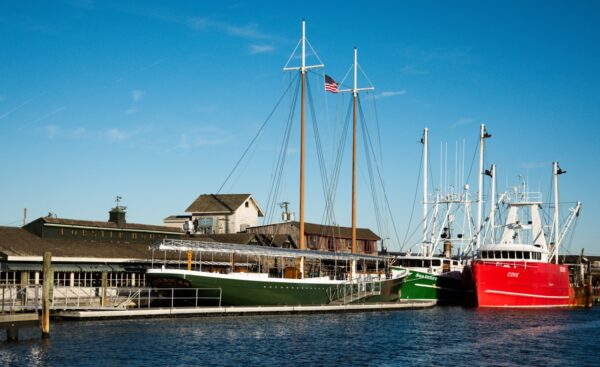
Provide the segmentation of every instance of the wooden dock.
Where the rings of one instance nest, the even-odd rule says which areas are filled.
[[[122,319],[135,318],[163,318],[186,317],[211,317],[234,316],[270,315],[287,314],[326,313],[391,311],[429,308],[435,306],[435,302],[403,302],[398,303],[357,304],[341,305],[297,306],[262,306],[242,307],[238,306],[224,307],[162,308],[150,308],[115,310],[83,310],[55,311],[52,316],[57,319],[72,320]]]
[[[0,314],[0,329],[5,329],[7,334],[7,341],[18,341],[18,329],[25,327],[39,327],[40,317],[37,312],[33,313],[30,312],[28,313]]]

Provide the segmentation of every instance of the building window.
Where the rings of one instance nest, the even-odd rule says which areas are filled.
[[[138,239],[137,238],[137,233],[132,233],[131,235],[131,239],[134,240]]]
[[[249,203],[247,200],[245,203],[245,207],[248,208],[249,207]]]
[[[336,239],[332,237],[329,237],[328,240],[328,250],[331,251],[336,251],[336,247],[335,245]]]
[[[308,238],[308,247],[312,249],[313,249],[317,248],[318,240],[318,236],[314,235],[307,236]]]
[[[82,230],[82,237],[86,237],[87,235],[87,231],[86,230]]]

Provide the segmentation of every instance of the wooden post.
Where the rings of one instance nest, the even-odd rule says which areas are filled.
[[[51,265],[51,259],[52,257],[51,252],[45,252],[43,258],[43,268],[44,276],[43,280],[42,297],[42,339],[47,339],[50,335],[50,295],[52,291],[53,283],[53,273]]]
[[[25,226],[27,223],[27,208],[24,208],[23,226]]]
[[[103,271],[101,275],[101,302],[100,306],[103,307],[104,307],[106,303],[107,287],[107,272],[105,271]]]
[[[7,342],[14,342],[18,341],[18,327],[11,325],[6,329],[7,337]]]

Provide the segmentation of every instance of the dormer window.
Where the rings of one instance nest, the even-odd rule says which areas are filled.
[[[247,200],[245,203],[245,207],[248,208],[249,207],[249,203]]]

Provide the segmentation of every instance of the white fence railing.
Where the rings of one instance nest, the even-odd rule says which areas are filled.
[[[59,310],[92,309],[117,309],[163,307],[184,307],[221,306],[221,299],[222,293],[220,288],[173,288],[109,287],[105,288],[99,287],[54,287],[50,297],[51,309]],[[42,295],[42,286],[38,285],[26,286],[16,286],[12,285],[0,287],[0,313],[29,311],[41,309]]]

